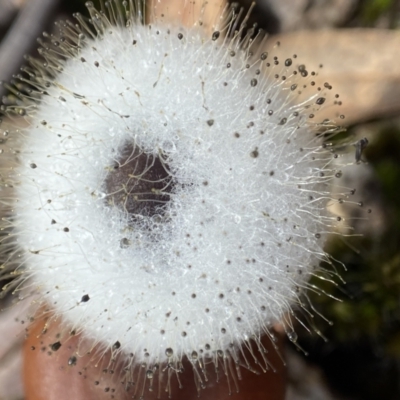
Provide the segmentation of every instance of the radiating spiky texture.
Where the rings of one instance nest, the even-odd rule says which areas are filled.
[[[223,17],[211,36],[198,27],[181,28],[161,22],[146,27],[130,12],[127,26],[116,26],[90,7],[95,35],[80,16],[81,25],[60,24],[61,37],[47,39],[41,52],[47,63],[31,61],[29,87],[36,89],[7,110],[24,115],[28,126],[14,133],[9,148],[18,160],[18,168],[3,171],[3,180],[14,187],[15,201],[10,201],[10,235],[5,242],[14,248],[6,269],[19,268],[21,287],[29,287],[38,305],[48,304],[75,332],[82,332],[85,338],[124,354],[133,353],[136,362],[144,362],[150,367],[156,363],[177,362],[185,355],[191,360],[215,358],[218,353],[236,359],[241,345],[251,339],[258,341],[297,304],[311,274],[315,274],[321,260],[328,260],[323,249],[326,234],[336,219],[327,212],[331,179],[341,174],[332,166],[335,155],[323,144],[320,133],[334,130],[333,125],[319,118],[319,109],[336,103],[330,87],[300,63],[295,55],[281,60],[266,52],[260,36],[231,31],[237,14]],[[287,333],[295,337],[287,320]]]

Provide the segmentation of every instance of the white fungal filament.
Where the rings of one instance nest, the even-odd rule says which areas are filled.
[[[4,151],[17,160],[17,168],[2,170],[3,186],[13,186],[13,197],[7,201],[9,217],[4,223],[5,272],[21,276],[9,285],[19,296],[32,295],[36,310],[43,305],[63,320],[67,328],[121,357],[131,376],[144,363],[149,380],[167,364],[178,370],[183,357],[191,362],[201,386],[204,377],[198,372],[206,362],[241,364],[241,347],[252,341],[262,353],[261,335],[272,337],[271,325],[285,319],[289,339],[297,340],[288,317],[293,308],[303,307],[302,295],[312,274],[330,280],[335,273],[317,269],[321,261],[331,262],[323,249],[326,236],[338,223],[326,208],[335,201],[330,194],[330,185],[338,172],[332,147],[323,140],[336,131],[336,123],[318,118],[321,107],[332,107],[334,117],[339,117],[332,88],[298,61],[296,54],[280,60],[264,46],[262,33],[246,32],[234,8],[227,7],[210,34],[197,24],[185,28],[159,20],[150,26],[142,23],[136,2],[110,5],[108,14],[99,13],[89,4],[90,22],[78,15],[78,24],[59,23],[59,37],[47,36],[40,52],[46,61],[31,60],[20,81],[25,87],[16,104],[7,107],[7,115],[22,115],[28,126],[13,132]],[[259,364],[268,369],[268,361],[258,354]]]

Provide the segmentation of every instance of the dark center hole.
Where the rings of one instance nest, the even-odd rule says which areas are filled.
[[[133,144],[126,144],[122,150],[112,169],[107,176],[105,180],[105,189],[107,194],[106,201],[111,206],[115,206],[128,213],[133,221],[140,216],[148,216],[163,215],[165,211],[165,204],[169,201],[171,191],[173,187],[173,182],[172,178],[166,169],[168,165],[161,161],[158,156],[146,153],[141,149]]]

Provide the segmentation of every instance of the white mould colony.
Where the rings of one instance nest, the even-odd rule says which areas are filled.
[[[272,325],[281,321],[290,340],[297,341],[292,322],[293,309],[300,309],[308,320],[314,312],[305,295],[312,275],[331,281],[337,274],[319,267],[321,262],[333,264],[323,249],[328,234],[344,221],[329,211],[334,204],[350,201],[351,189],[342,188],[334,199],[330,187],[342,174],[335,148],[330,141],[341,119],[339,97],[328,83],[318,80],[318,71],[309,70],[294,53],[282,60],[266,47],[263,32],[246,28],[247,14],[235,6],[227,5],[208,33],[201,23],[202,12],[190,27],[167,21],[161,16],[151,25],[144,24],[141,3],[132,1],[106,3],[102,12],[87,2],[90,19],[76,13],[74,22],[57,23],[58,35],[46,35],[40,47],[41,60],[31,59],[10,87],[15,102],[2,107],[4,114],[23,127],[3,132],[3,154],[14,167],[2,167],[2,188],[12,194],[2,199],[6,214],[2,221],[3,275],[16,277],[3,290],[19,297],[32,296],[32,318],[39,318],[38,313],[62,319],[68,329],[117,356],[129,372],[123,382],[127,391],[134,390],[136,368],[146,372],[145,386],[157,375],[179,376],[182,359],[192,364],[198,390],[206,381],[205,364],[214,363],[227,375],[238,373],[238,366],[262,371],[270,367],[260,339],[264,335],[275,341]],[[332,120],[323,119],[320,109],[331,109]],[[244,358],[243,347],[253,355]],[[70,356],[79,364],[79,353]]]

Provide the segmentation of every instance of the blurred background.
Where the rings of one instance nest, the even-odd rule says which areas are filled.
[[[357,236],[334,235],[329,241],[326,250],[338,261],[337,267],[346,284],[338,282],[337,286],[319,281],[314,282],[330,295],[309,294],[317,311],[333,324],[316,317],[313,323],[315,332],[310,333],[298,325],[299,344],[308,354],[307,356],[288,341],[285,352],[288,365],[288,387],[287,400],[357,400],[400,399],[400,0],[258,0],[250,22],[270,33],[271,44],[279,40],[288,54],[296,53],[307,64],[324,65],[321,74],[340,94],[345,112],[347,125],[346,140],[354,144],[366,137],[369,142],[363,153],[361,163],[353,168],[343,177],[343,185],[357,189],[355,200],[364,204],[342,210]],[[70,18],[73,12],[86,13],[85,0],[0,0],[0,80],[10,82],[24,62],[24,54],[37,55],[37,39],[43,31],[53,32],[55,20]],[[0,314],[0,378],[0,400],[23,400],[20,375],[21,359],[20,348],[24,335],[24,323],[18,323],[19,306],[9,308],[9,298],[0,301],[0,307],[6,310]],[[0,89],[3,104],[13,103],[14,99],[5,82]],[[349,163],[354,163],[355,146],[346,156]],[[241,5],[248,8],[252,0],[241,0]],[[347,273],[339,264],[346,264]],[[6,129],[6,119],[1,128]]]

